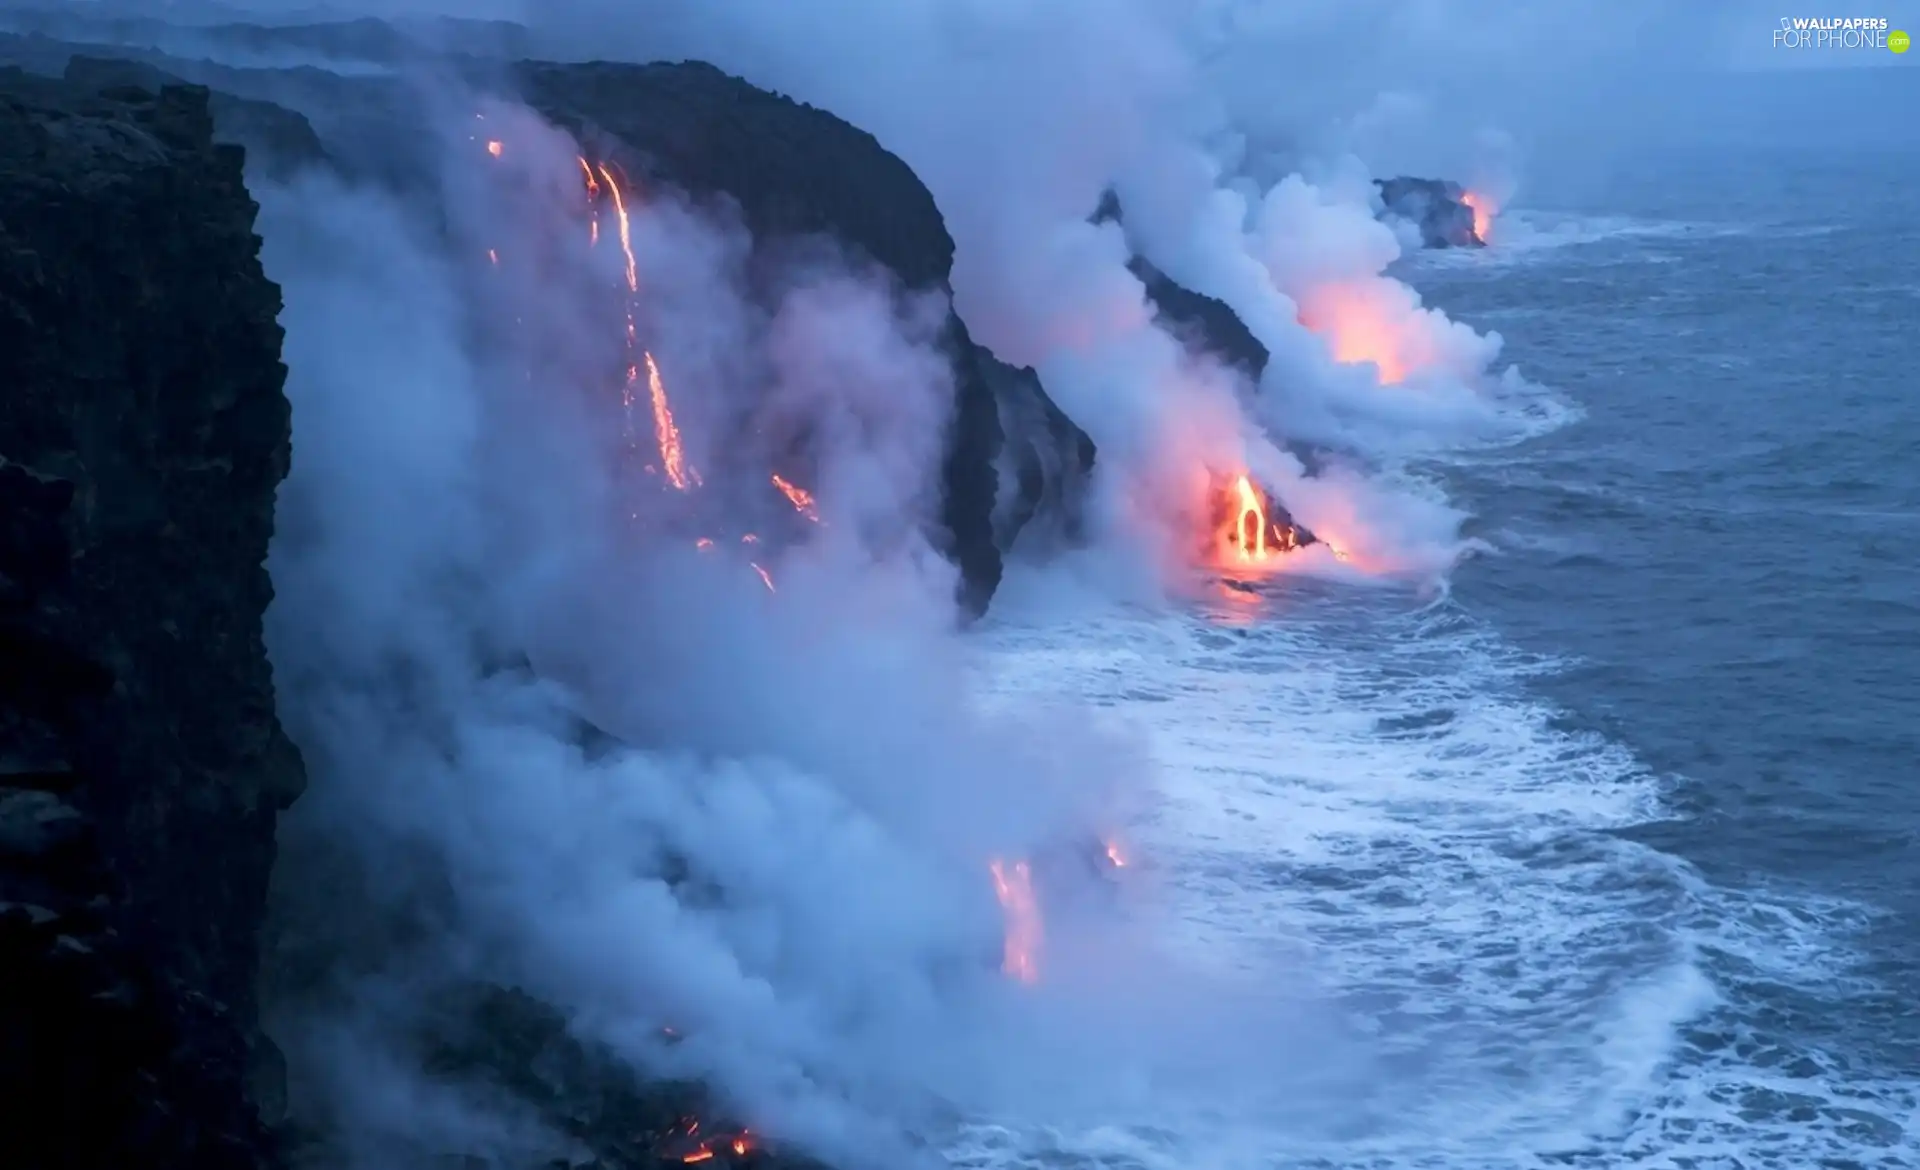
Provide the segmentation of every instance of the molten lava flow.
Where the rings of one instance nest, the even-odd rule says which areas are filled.
[[[759,1147],[750,1132],[744,1128],[732,1133],[700,1138],[700,1121],[693,1118],[684,1118],[667,1136],[668,1147],[660,1152],[667,1157],[678,1156],[678,1160],[685,1164],[695,1164],[712,1160],[721,1152],[729,1152],[736,1157],[743,1157]]]
[[[1008,866],[996,859],[990,865],[998,897],[1007,920],[1002,971],[1023,982],[1032,983],[1038,979],[1038,954],[1042,936],[1039,908],[1033,891],[1029,865],[1023,860]]]
[[[749,562],[750,566],[759,576],[768,590],[772,592],[776,591],[774,584],[768,571],[757,563]]]
[[[1265,565],[1278,556],[1298,548],[1301,542],[1298,530],[1292,526],[1272,520],[1267,498],[1245,473],[1237,475],[1217,489],[1213,507],[1215,518],[1215,559],[1218,567],[1243,569]]]
[[[815,501],[812,494],[798,487],[775,472],[771,477],[771,482],[789,501],[798,512],[809,520],[818,523],[819,517]]]
[[[1482,245],[1490,243],[1490,235],[1491,225],[1498,208],[1491,199],[1479,193],[1468,191],[1462,195],[1462,202],[1473,211],[1473,234]]]
[[[644,354],[648,375],[648,384],[655,424],[656,439],[661,451],[664,468],[669,480],[676,489],[684,491],[692,484],[700,483],[699,475],[686,463],[679,432],[672,414],[663,382],[653,355],[649,352]]]
[[[632,359],[638,345],[634,301],[638,294],[637,264],[632,245],[631,225],[624,194],[612,171],[603,165],[596,168],[583,157],[578,158],[590,204],[605,189],[613,204],[624,263],[624,273],[629,294],[625,333],[629,358],[622,401],[630,416],[637,397],[636,387],[640,377],[640,366],[644,362],[656,440],[669,484],[681,492],[701,483],[698,473],[687,462],[681,438],[657,363],[649,351],[640,350],[640,362]],[[596,245],[600,238],[598,217],[591,221],[590,240]]]

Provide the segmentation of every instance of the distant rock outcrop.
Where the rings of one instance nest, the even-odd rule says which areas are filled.
[[[303,789],[303,763],[278,723],[261,619],[272,593],[264,562],[290,446],[277,287],[263,274],[239,148],[216,145],[206,90],[96,88],[0,70],[0,345],[9,373],[0,415],[0,974],[0,1105],[8,1166],[244,1170],[274,1161],[256,1102],[276,1097],[277,1053],[257,1029],[254,983],[277,815]]]
[[[1374,180],[1381,198],[1385,215],[1406,221],[1418,229],[1423,246],[1429,248],[1480,247],[1486,244],[1476,229],[1476,217],[1464,188],[1451,181],[1406,177]]]

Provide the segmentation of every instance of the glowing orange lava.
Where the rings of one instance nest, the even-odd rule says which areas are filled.
[[[583,157],[578,158],[590,203],[605,189],[613,204],[629,297],[625,333],[629,356],[622,404],[631,412],[637,398],[636,387],[640,377],[640,365],[644,363],[656,442],[667,479],[676,490],[685,491],[701,482],[698,472],[689,464],[658,365],[650,351],[641,350],[640,361],[631,360],[633,351],[638,348],[634,301],[638,294],[638,274],[625,195],[612,171],[605,164],[596,168]],[[590,241],[596,245],[600,239],[598,217],[591,222]]]
[[[1128,863],[1125,855],[1118,841],[1108,841],[1105,846],[1105,854],[1110,864],[1116,868],[1125,868]]]
[[[1473,230],[1475,237],[1483,244],[1490,243],[1491,225],[1498,208],[1491,199],[1479,193],[1468,191],[1462,195],[1462,202],[1473,211]]]
[[[1217,567],[1232,569],[1253,568],[1268,564],[1275,558],[1300,546],[1298,530],[1270,519],[1268,499],[1244,472],[1233,477],[1216,490],[1213,502],[1214,523],[1214,559]]]
[[[1007,919],[1002,971],[1023,982],[1032,983],[1038,980],[1038,955],[1042,938],[1042,927],[1038,903],[1033,891],[1029,864],[1019,860],[1009,866],[996,859],[990,863],[997,895]]]
[[[668,479],[676,489],[684,491],[692,484],[700,483],[699,475],[686,462],[679,432],[673,417],[665,388],[656,363],[651,353],[647,351],[644,355],[657,440]]]
[[[749,562],[750,566],[759,576],[768,590],[772,593],[776,591],[773,581],[768,571],[757,563]]]
[[[789,501],[798,512],[809,520],[818,523],[819,517],[816,504],[812,494],[798,487],[775,472],[771,477],[771,482]]]
[[[680,1160],[686,1164],[697,1164],[716,1158],[715,1144],[721,1145],[737,1157],[743,1157],[756,1147],[748,1130],[743,1129],[730,1138],[702,1140],[695,1148],[681,1156]],[[687,1137],[697,1137],[700,1125],[696,1121],[688,1123],[686,1133]]]
[[[502,157],[504,146],[502,142],[498,140],[491,140],[486,143],[486,148],[489,154],[495,158]]]

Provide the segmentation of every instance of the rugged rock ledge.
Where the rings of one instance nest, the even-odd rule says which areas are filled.
[[[1468,193],[1458,184],[1450,181],[1422,178],[1397,177],[1375,181],[1386,216],[1408,221],[1418,229],[1423,246],[1428,248],[1481,247],[1486,243],[1477,232],[1474,210],[1466,201]]]
[[[263,564],[290,445],[277,289],[263,274],[239,148],[215,145],[208,92],[197,88],[95,90],[0,70],[0,345],[10,372],[0,416],[0,972],[0,1094],[10,1167],[237,1168],[268,1164],[272,1148],[254,1098],[274,1096],[276,1054],[256,1029],[255,976],[277,814],[304,786],[302,762],[278,723],[261,619],[272,592]]]

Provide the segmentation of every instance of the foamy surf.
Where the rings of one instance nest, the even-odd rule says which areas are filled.
[[[1619,833],[1662,817],[1661,782],[1617,743],[1563,728],[1559,712],[1529,696],[1526,678],[1562,664],[1518,654],[1447,599],[1419,607],[1404,595],[1321,582],[1270,583],[1257,621],[1233,611],[1154,615],[1116,610],[1066,621],[1000,615],[979,637],[981,690],[996,705],[1081,700],[1146,740],[1160,771],[1157,806],[1129,831],[1140,862],[1130,879],[1157,885],[1162,942],[1188,961],[1315,985],[1359,1037],[1375,1072],[1346,1125],[1289,1126],[1209,1100],[1167,1101],[1165,1114],[1062,1130],[1040,1119],[996,1118],[965,1127],[947,1153],[960,1166],[1291,1167],[1798,1166],[1858,1148],[1859,1132],[1879,1133],[1881,1149],[1909,1151],[1914,1088],[1824,1068],[1770,1069],[1764,1050],[1702,1038],[1739,1035],[1742,978],[1828,979],[1848,965],[1844,931],[1853,909],[1711,886],[1682,862]],[[1741,1103],[1769,1093],[1811,1105],[1759,1111]],[[1276,1068],[1304,1056],[1276,1051]]]

